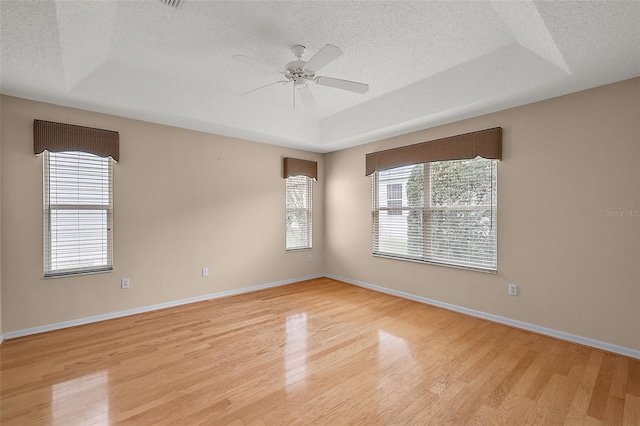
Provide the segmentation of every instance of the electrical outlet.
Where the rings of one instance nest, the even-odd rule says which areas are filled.
[[[129,289],[130,287],[130,278],[123,278],[121,281],[121,288],[124,289]]]
[[[208,277],[209,273],[208,267],[203,267],[202,270],[202,277]]]
[[[313,255],[309,254],[307,259],[309,263],[310,262],[312,261],[312,256]]]
[[[513,296],[517,296],[518,294],[518,286],[515,284],[509,284],[509,295]]]

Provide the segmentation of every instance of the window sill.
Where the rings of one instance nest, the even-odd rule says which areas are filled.
[[[67,278],[77,276],[81,276],[98,274],[109,273],[113,272],[113,267],[108,269],[95,270],[87,271],[71,272],[67,273],[49,274],[44,274],[44,279],[48,279]]]
[[[497,270],[492,270],[477,268],[468,267],[435,262],[431,262],[395,256],[380,254],[372,253],[373,257],[395,260],[405,261],[415,263],[427,265],[446,267],[451,268],[484,273],[490,274],[497,275]]]

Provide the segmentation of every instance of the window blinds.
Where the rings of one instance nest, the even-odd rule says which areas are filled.
[[[112,270],[112,233],[113,209],[112,160],[83,152],[52,152],[44,151],[44,158],[44,275],[47,277]]]
[[[292,176],[285,179],[286,183],[286,250],[293,250],[308,249],[312,247],[312,201],[313,197],[312,188],[312,179],[306,176]]]
[[[388,257],[488,271],[497,271],[497,160],[477,158],[469,160],[454,160],[408,165],[375,172],[372,177],[372,241],[374,254]]]

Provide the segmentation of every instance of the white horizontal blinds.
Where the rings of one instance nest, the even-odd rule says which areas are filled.
[[[428,260],[432,262],[485,270],[496,271],[497,265],[497,160],[479,159],[429,163],[429,193],[430,199],[425,234],[426,245],[431,248]]]
[[[286,183],[286,250],[292,250],[307,249],[312,247],[312,179],[306,176],[291,176],[285,179]]]
[[[374,173],[372,186],[374,203],[373,216],[373,254],[475,269],[495,271],[497,267],[497,161],[478,158],[470,160],[455,160],[403,166]],[[397,207],[397,190],[400,184],[402,188],[401,206]]]
[[[415,229],[411,228],[411,233],[409,224],[414,220],[416,210],[409,207],[408,188],[414,166],[404,166],[374,173],[374,200],[378,200],[374,204],[374,232],[373,237],[374,253],[411,258],[416,258],[415,248],[409,246],[415,244],[413,236]],[[418,247],[421,252],[422,243]]]
[[[112,217],[113,209],[112,160],[83,152],[44,152],[44,223],[45,237],[44,272],[45,276],[53,276],[112,270]]]

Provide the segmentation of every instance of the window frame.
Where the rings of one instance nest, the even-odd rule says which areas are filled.
[[[313,247],[313,183],[314,179],[304,175],[295,175],[285,178],[285,248],[286,252],[292,252],[304,250],[311,250]],[[289,246],[289,234],[291,231],[289,225],[289,215],[293,212],[298,214],[303,213],[306,219],[304,235],[307,235],[303,244]],[[306,187],[302,190],[307,194],[302,198],[307,201],[306,205],[297,207],[289,207],[289,199],[290,183],[296,181],[304,181]]]
[[[109,272],[113,271],[113,164],[113,159],[109,157],[101,157],[95,154],[79,151],[68,151],[50,152],[46,150],[43,154],[43,261],[43,274],[45,278],[53,278]],[[101,265],[81,266],[69,268],[55,268],[52,250],[53,228],[52,223],[54,211],[103,211],[106,215],[106,239],[100,239],[102,245],[106,246],[104,253],[105,262]],[[75,154],[91,155],[105,162],[108,175],[108,194],[102,194],[108,200],[108,204],[59,203],[52,202],[51,198],[52,186],[51,176],[52,156]],[[81,246],[76,246],[80,252]],[[106,168],[100,167],[100,171]]]
[[[398,207],[402,207],[403,199],[403,184],[401,183],[399,184],[396,183],[392,184],[386,184],[386,202],[388,210],[386,214],[390,216],[397,215],[402,215],[402,211],[397,210]]]
[[[491,211],[491,230],[494,234],[491,241],[495,244],[492,250],[495,254],[493,264],[482,267],[472,266],[461,261],[455,263],[439,260],[432,242],[433,238],[428,236],[434,235],[434,221],[429,219],[437,211],[487,211],[487,205],[462,204],[458,205],[432,205],[431,169],[433,164],[454,161],[468,161],[470,160],[448,160],[437,162],[422,163],[411,165],[413,167],[423,164],[423,199],[422,206],[416,207],[405,205],[401,207],[383,207],[380,203],[380,172],[376,171],[371,175],[372,187],[372,256],[408,261],[492,273],[497,273],[498,264],[497,203],[497,180],[498,160],[492,159],[477,158],[470,161],[480,159],[491,162],[490,188],[491,194],[489,207]],[[422,253],[421,257],[381,251],[379,247],[380,241],[380,217],[383,211],[388,215],[408,217],[409,213],[413,211],[419,211],[423,213],[421,219],[422,225]],[[407,166],[400,166],[382,171],[383,172]]]

